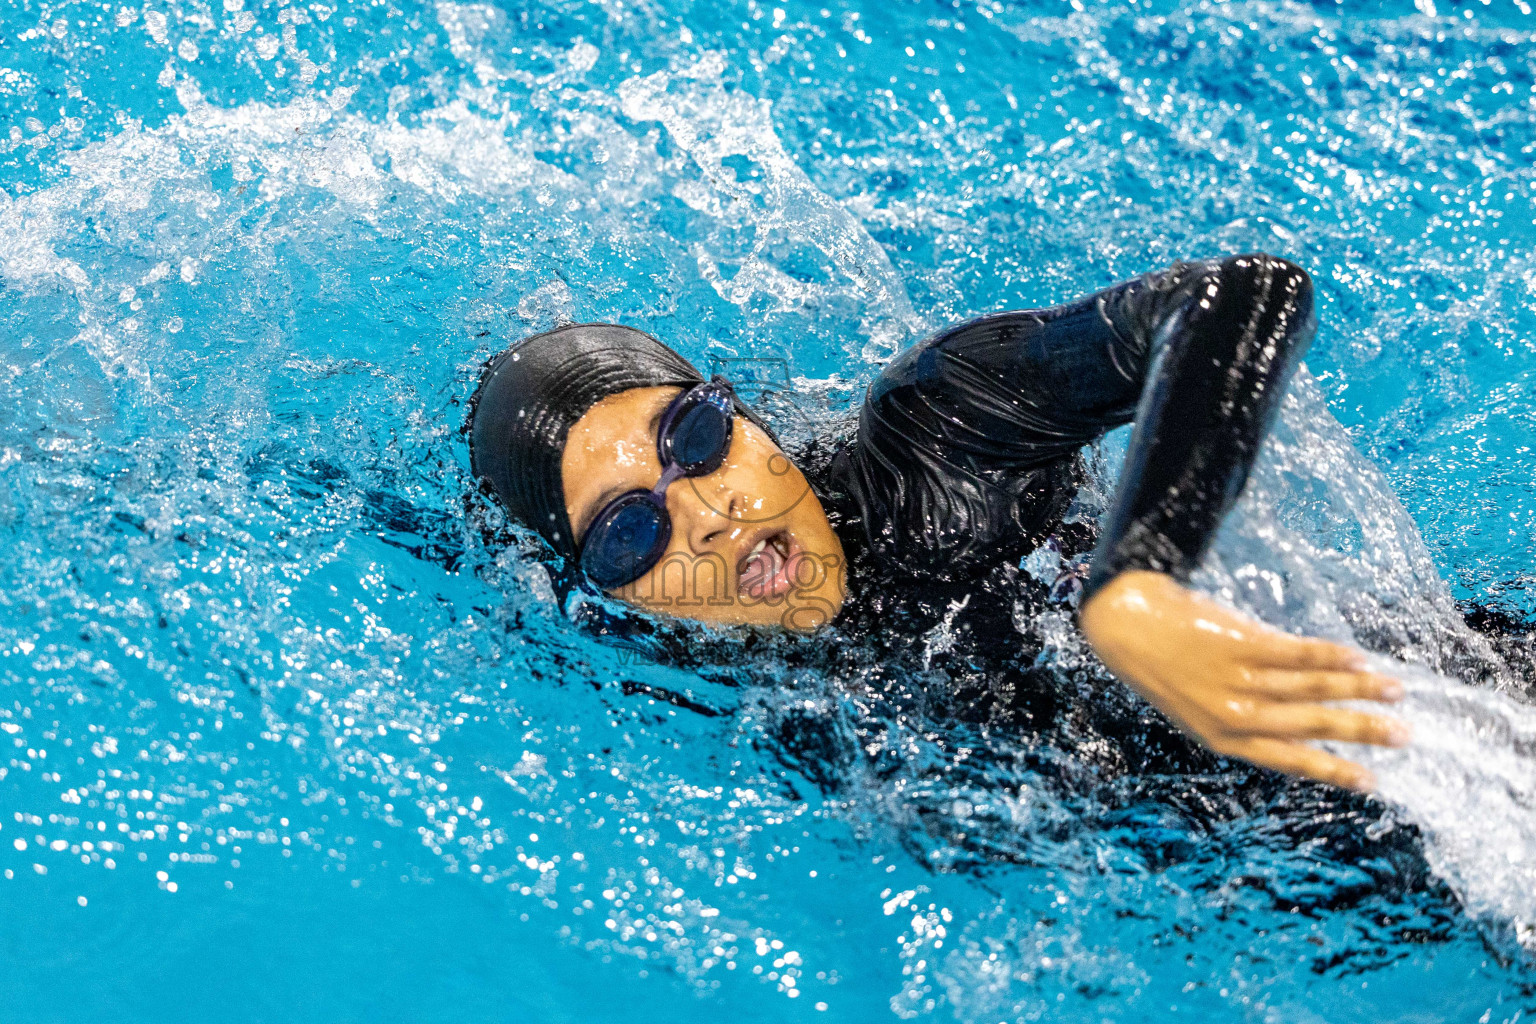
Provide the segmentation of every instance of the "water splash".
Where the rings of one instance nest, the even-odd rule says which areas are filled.
[[[835,1017],[1164,1019],[1167,1006],[1215,1020],[1518,1014],[1525,969],[1493,962],[1457,901],[1502,928],[1529,918],[1497,842],[1455,819],[1454,786],[1487,778],[1464,729],[1444,755],[1378,771],[1400,805],[1358,804],[1302,786],[1257,804],[1230,776],[1100,785],[1070,750],[940,728],[880,698],[880,664],[820,678],[773,649],[735,647],[693,672],[595,644],[562,619],[524,537],[489,549],[465,507],[461,404],[481,360],[513,336],[566,319],[620,319],[655,329],[695,358],[772,349],[817,384],[803,436],[857,397],[856,382],[907,332],[991,308],[1051,303],[1175,257],[1277,245],[1316,273],[1325,328],[1312,357],[1337,412],[1409,496],[1441,566],[1472,565],[1457,585],[1488,594],[1528,569],[1529,477],[1514,453],[1529,430],[1520,383],[1484,388],[1530,352],[1529,161],[1530,30],[1508,5],[1419,14],[1220,4],[880,6],[551,2],[543,5],[171,3],[147,11],[90,3],[1,14],[0,94],[15,104],[0,198],[0,400],[0,597],[1,865],[13,932],[29,941],[12,993],[46,1017],[82,1013],[81,959],[118,962],[109,1017],[164,1003],[159,980],[174,974],[210,1007],[303,1005],[330,1017],[509,1015],[520,999],[592,1002],[594,1019],[699,1008],[794,1020],[823,1001]],[[1461,622],[1388,488],[1329,438],[1297,447],[1283,480],[1238,516],[1205,583],[1250,610],[1517,696],[1520,686]],[[1525,718],[1424,676],[1409,714],[1473,716],[1519,753]],[[1103,681],[1062,614],[1051,613],[1056,660],[1088,697]],[[224,972],[159,960],[175,949],[238,950]],[[1524,517],[1473,535],[1475,499]],[[355,920],[395,955],[356,949]],[[1499,755],[1515,808],[1521,762]],[[240,915],[273,927],[226,941]]]
[[[1536,929],[1536,709],[1525,703],[1531,687],[1468,625],[1449,595],[1413,522],[1378,469],[1360,455],[1324,404],[1315,384],[1304,372],[1285,401],[1281,428],[1269,443],[1238,509],[1218,539],[1216,554],[1195,581],[1241,609],[1284,629],[1362,646],[1377,653],[1371,664],[1404,682],[1405,699],[1393,712],[1413,726],[1415,742],[1403,751],[1327,743],[1335,752],[1365,764],[1378,774],[1381,798],[1392,805],[1380,829],[1397,820],[1417,824],[1427,836],[1426,855],[1436,871],[1452,885],[1469,911],[1498,928],[1508,927],[1531,950]]]
[[[702,172],[702,179],[681,181],[673,193],[694,209],[750,235],[750,250],[734,254],[737,267],[733,276],[724,278],[719,265],[724,254],[695,245],[701,274],[721,296],[738,305],[748,305],[761,294],[779,309],[851,304],[869,311],[861,318],[860,333],[867,339],[855,354],[866,363],[884,362],[915,335],[921,324],[887,255],[847,209],[814,186],[799,165],[785,151],[773,127],[771,104],[739,90],[724,92],[717,83],[726,67],[724,55],[713,51],[680,71],[629,79],[620,86],[619,96],[625,115],[637,121],[659,121]],[[794,253],[794,245],[809,243],[837,274],[827,282]]]

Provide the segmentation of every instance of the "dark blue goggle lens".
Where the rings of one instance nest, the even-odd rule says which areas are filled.
[[[690,476],[711,472],[722,463],[730,442],[731,411],[728,400],[717,401],[705,399],[683,411],[672,427],[667,447],[671,458]]]
[[[589,529],[582,545],[581,562],[583,571],[600,588],[611,589],[628,584],[648,572],[665,550],[670,537],[671,525],[669,515],[644,493],[625,497],[605,511]]]

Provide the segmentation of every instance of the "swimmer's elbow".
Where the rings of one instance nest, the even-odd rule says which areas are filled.
[[[1313,282],[1308,272],[1294,261],[1262,252],[1255,252],[1229,258],[1222,267],[1225,272],[1244,279],[1250,290],[1284,296],[1286,300],[1310,312],[1313,301]]]
[[[1284,258],[1269,256],[1271,271],[1279,292],[1310,311],[1313,303],[1313,282],[1308,272],[1301,266]]]

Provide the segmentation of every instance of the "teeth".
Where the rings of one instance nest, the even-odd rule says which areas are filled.
[[[764,549],[768,542],[767,537],[758,542],[750,552],[748,557],[750,558],[759,554]]]

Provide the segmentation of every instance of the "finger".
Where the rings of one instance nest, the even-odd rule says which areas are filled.
[[[1235,755],[1256,764],[1294,776],[1307,778],[1360,792],[1369,792],[1375,788],[1375,777],[1363,766],[1301,743],[1264,738],[1256,738],[1234,747]]]
[[[1258,706],[1238,730],[1252,736],[1291,740],[1324,739],[1391,747],[1405,746],[1411,739],[1411,731],[1406,724],[1396,719],[1350,710],[1314,704],[1302,705],[1276,703]]]
[[[1249,677],[1249,688],[1273,701],[1310,701],[1370,700],[1390,702],[1399,700],[1403,694],[1402,684],[1391,677],[1368,672],[1302,671],[1268,669],[1255,672]]]
[[[1362,669],[1364,664],[1363,654],[1353,648],[1319,639],[1275,632],[1262,637],[1255,645],[1257,658],[1261,664],[1271,667],[1302,670],[1345,671]]]

